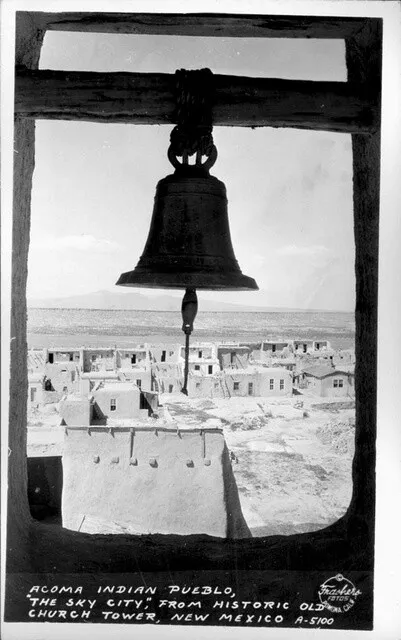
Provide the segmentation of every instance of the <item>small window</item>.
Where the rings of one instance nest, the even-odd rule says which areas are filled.
[[[74,358],[73,353],[70,353],[69,356],[69,361],[73,361]]]
[[[49,363],[53,363],[54,361],[54,355],[53,353],[49,353],[48,357],[48,361]]]
[[[239,390],[239,382],[234,382],[233,385],[233,390]]]
[[[235,356],[236,356],[235,352],[231,352],[230,355],[230,363],[233,364],[235,360]]]
[[[270,379],[270,390],[273,390],[274,388],[274,379]]]
[[[343,386],[343,380],[341,379],[334,379],[333,382],[333,387],[340,388],[344,387]]]
[[[91,357],[92,362],[96,361],[96,356],[94,353]]]
[[[251,382],[249,383],[248,384],[248,395],[253,395],[253,383]]]
[[[75,380],[75,371],[71,371],[71,382],[74,382]]]
[[[110,411],[115,411],[116,409],[116,399],[111,399],[110,402]]]
[[[136,364],[137,357],[136,354],[132,354],[131,358],[131,362],[132,364]]]
[[[208,374],[213,374],[213,365],[209,365],[208,368]]]
[[[197,372],[198,371],[200,370],[200,365],[195,365],[194,368]]]
[[[161,356],[161,361],[164,362],[165,362],[166,358],[166,352],[167,351],[163,350]]]
[[[276,344],[272,344],[272,352],[275,352],[276,350]]]
[[[173,393],[173,386],[171,383],[169,386],[169,393]]]
[[[202,358],[202,350],[199,350],[198,353],[198,358]]]
[[[284,379],[280,379],[280,390],[284,390]]]
[[[307,351],[307,344],[303,344],[303,352],[306,353]]]
[[[136,382],[136,386],[137,384],[138,388],[142,388],[141,387],[142,382],[141,379],[137,379]]]
[[[36,393],[37,389],[35,388],[31,388],[30,393],[30,398],[31,402],[33,402],[35,401]]]

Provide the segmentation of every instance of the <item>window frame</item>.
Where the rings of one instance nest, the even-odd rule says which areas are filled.
[[[374,506],[375,475],[377,328],[378,223],[379,219],[381,59],[382,33],[382,19],[369,17],[359,21],[356,28],[353,19],[336,18],[331,24],[329,19],[321,17],[315,21],[288,15],[284,20],[262,14],[261,21],[240,14],[232,17],[230,30],[240,37],[244,34],[244,27],[262,30],[280,37],[299,37],[300,31],[308,37],[321,37],[330,30],[330,34],[345,39],[349,82],[365,88],[372,101],[379,100],[379,126],[368,135],[356,130],[352,131],[354,186],[354,213],[356,248],[356,350],[357,366],[355,380],[356,402],[356,445],[353,469],[353,495],[346,517],[316,537],[323,542],[319,549],[328,548],[334,530],[344,543],[341,553],[348,563],[357,553],[364,567],[372,567],[372,545],[374,526],[372,515]],[[26,391],[26,374],[21,367],[21,355],[26,351],[26,263],[28,242],[25,248],[30,212],[30,193],[33,164],[30,145],[34,145],[34,123],[27,117],[18,115],[15,122],[15,162],[14,166],[15,186],[14,213],[13,293],[12,334],[15,338],[11,346],[11,388],[16,394],[10,396],[10,417],[9,444],[13,454],[9,463],[11,477],[18,477],[17,471],[26,467],[25,451],[21,451],[21,429],[26,425],[23,395]],[[49,25],[57,30],[57,20],[73,29],[90,30],[91,20],[100,18],[90,14],[74,13],[69,18],[56,13],[38,16],[33,12],[17,12],[17,63],[35,71],[44,34]],[[167,22],[159,21],[159,29],[180,31],[201,28],[203,34],[210,33],[224,37],[224,21],[216,14],[206,18],[200,15],[181,14]],[[35,531],[35,527],[28,521],[24,474],[22,470],[22,480],[9,485],[9,512],[17,523],[15,531]],[[365,531],[367,543],[362,550],[360,542],[352,549],[352,541],[357,539],[361,530]],[[138,28],[134,13],[133,20],[125,21],[123,29]],[[118,22],[110,21],[106,28],[113,32],[120,28]],[[24,39],[21,35],[26,24],[31,36]],[[264,558],[268,548],[268,538],[263,540]],[[140,19],[139,27],[146,30],[148,23]],[[21,505],[14,515],[11,505]],[[84,14],[86,21],[83,26],[78,22]],[[105,546],[111,550],[110,543],[105,539]],[[317,558],[320,552],[315,544]]]

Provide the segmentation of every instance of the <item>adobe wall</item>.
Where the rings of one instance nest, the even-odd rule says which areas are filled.
[[[188,393],[189,397],[216,397],[220,398],[225,397],[228,395],[222,376],[207,376],[191,375],[188,380]]]
[[[116,365],[118,368],[123,367],[135,366],[140,365],[145,365],[149,363],[148,351],[145,349],[138,349],[135,348],[131,349],[117,349],[115,354],[116,360]],[[136,356],[135,363],[131,363],[131,358],[134,354]]]
[[[132,533],[171,533],[185,535],[198,533],[221,537],[247,537],[251,535],[242,514],[236,486],[224,438],[221,432],[205,432],[204,440],[199,432],[187,432],[144,430],[131,434],[129,429],[114,431],[113,436],[106,429],[86,431],[66,429],[63,461],[63,480],[62,509],[63,527],[74,530],[85,531],[85,518],[93,533],[93,524],[95,520],[105,525],[116,524],[125,527]]]
[[[83,355],[83,370],[86,372],[97,370],[114,370],[116,363],[116,357],[115,353],[113,349],[105,350],[89,349],[85,349]]]
[[[194,360],[189,362],[189,369],[190,373],[194,373],[196,375],[207,376],[211,376],[216,373],[220,372],[219,362],[211,360],[209,361],[211,362],[199,361]],[[212,367],[210,372],[209,367]]]
[[[166,362],[173,363],[177,363],[180,361],[181,345],[179,344],[172,344],[165,347],[160,347],[155,345],[150,348],[151,358],[155,363],[162,363]],[[164,351],[164,360],[162,360],[162,355]]]
[[[68,426],[88,426],[91,424],[92,406],[88,398],[82,397],[79,399],[72,399],[68,397],[60,403],[60,415],[64,423]]]
[[[118,419],[132,419],[141,417],[140,400],[140,392],[138,388],[133,386],[128,390],[121,391],[117,389],[113,389],[114,384],[104,388],[100,388],[93,393],[94,399],[104,417],[115,420]],[[111,399],[115,400],[115,410],[111,411]]]
[[[233,346],[234,347],[218,347],[218,360],[219,360],[221,369],[224,369],[228,367],[232,366],[236,368],[244,368],[248,366],[250,354],[250,349],[248,348],[246,349]],[[231,362],[231,353],[235,353],[234,362]]]
[[[345,375],[340,373],[333,376],[329,376],[322,379],[322,394],[325,398],[326,396],[339,397],[349,397],[350,395],[354,395],[354,388],[352,384],[350,384],[351,376]],[[334,378],[343,381],[343,387],[334,387],[333,382]]]
[[[287,370],[274,368],[275,369],[266,369],[262,371],[249,371],[249,373],[233,369],[226,369],[224,373],[225,379],[230,395],[235,396],[246,396],[250,395],[258,397],[292,396],[292,376]],[[284,388],[280,390],[280,380],[284,380]],[[248,385],[253,384],[251,395],[249,394]],[[274,380],[273,385],[273,389],[270,388],[270,379]],[[238,388],[234,390],[234,383],[238,384]]]
[[[64,363],[46,364],[44,370],[47,379],[51,380],[51,384],[55,391],[62,392],[66,386],[69,394],[79,391],[79,376],[76,363],[65,361]]]
[[[147,370],[133,368],[128,370],[129,369],[124,369],[120,372],[124,374],[124,380],[135,382],[133,383],[137,384],[138,379],[140,382],[140,386],[142,390],[147,391],[152,391],[152,385],[151,372],[150,368]]]
[[[258,383],[257,387],[261,396],[265,397],[270,396],[291,396],[293,387],[292,382],[292,375],[286,369],[280,368],[275,368],[273,369],[266,369],[265,372],[258,374]],[[274,379],[274,387],[272,391],[270,388],[270,380]],[[280,380],[284,380],[284,388],[280,390]]]

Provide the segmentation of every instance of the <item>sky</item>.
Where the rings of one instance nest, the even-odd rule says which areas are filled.
[[[219,156],[211,173],[224,182],[227,188],[229,221],[234,250],[243,273],[255,278],[260,288],[259,292],[202,292],[202,297],[257,306],[289,307],[352,311],[354,307],[354,244],[353,239],[351,139],[349,135],[292,129],[215,127],[213,133]],[[27,299],[45,299],[88,293],[100,290],[127,291],[114,285],[120,273],[134,268],[142,252],[148,233],[157,181],[173,171],[166,157],[171,126],[111,124],[39,120],[36,125],[36,162],[33,180],[31,238]],[[171,37],[49,32],[45,38],[40,61],[40,68],[97,71],[132,71],[172,73],[178,68],[211,68],[214,73],[316,80],[346,80],[344,45],[342,41]],[[139,290],[150,295],[160,295],[163,291]]]

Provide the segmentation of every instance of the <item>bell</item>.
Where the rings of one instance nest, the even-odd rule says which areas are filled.
[[[226,188],[222,182],[209,174],[208,163],[193,165],[175,162],[170,158],[176,168],[175,172],[159,181],[156,191],[153,214],[148,237],[143,253],[135,269],[122,274],[116,284],[121,286],[175,289],[179,288],[219,290],[254,290],[259,288],[254,279],[242,274],[233,251],[228,220]],[[213,163],[214,157],[209,164]]]

